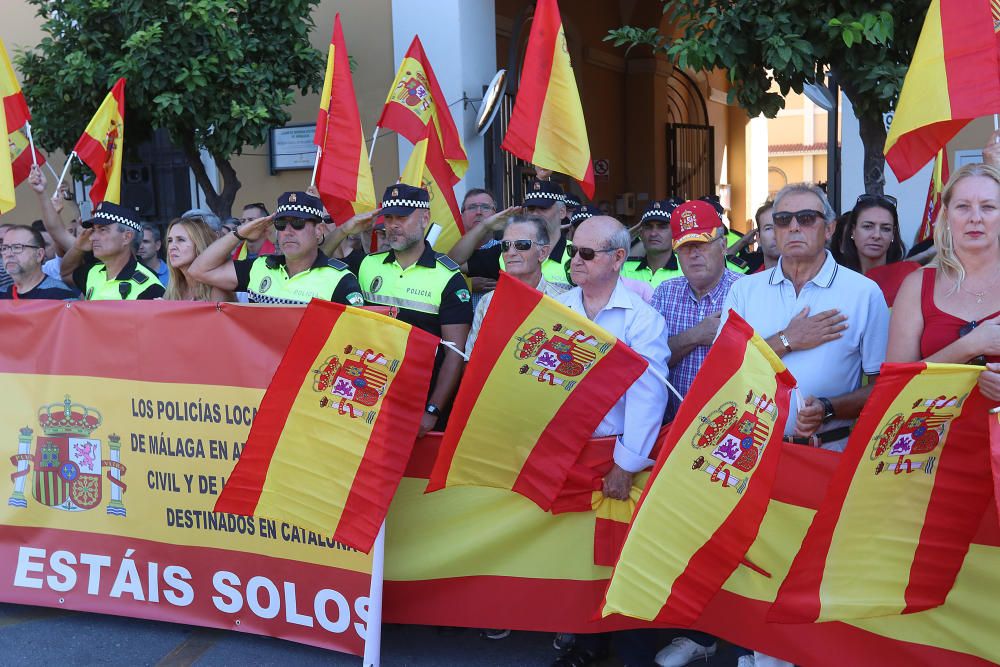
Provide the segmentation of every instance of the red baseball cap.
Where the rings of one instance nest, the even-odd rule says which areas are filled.
[[[693,200],[684,203],[679,206],[671,213],[670,222],[672,237],[672,245],[675,249],[686,243],[693,242],[706,242],[714,240],[717,236],[718,230],[723,224],[719,215],[713,206],[705,201]]]

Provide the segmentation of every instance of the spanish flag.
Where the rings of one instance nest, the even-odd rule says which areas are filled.
[[[427,189],[430,199],[430,222],[436,224],[442,229],[434,244],[435,250],[446,254],[465,233],[460,210],[451,180],[452,173],[444,157],[433,119],[428,123],[427,136],[415,144],[413,150],[400,178],[400,182]]]
[[[21,89],[4,43],[0,40],[0,86],[0,97],[2,97],[8,132],[11,133],[23,127],[31,118],[27,103]]]
[[[316,176],[316,185],[325,206],[336,224],[343,223],[358,213],[372,210],[377,207],[372,174],[368,160],[362,126],[354,89],[346,45],[338,12],[335,21],[328,56],[324,86],[321,98],[314,141],[320,153]]]
[[[969,122],[978,117],[1000,112],[1000,63],[990,0],[932,0],[897,104],[884,149],[886,159],[899,181],[909,179],[926,164]]]
[[[369,553],[406,466],[424,410],[438,339],[420,329],[376,313],[315,299],[308,306],[264,396],[243,453],[216,504],[215,511],[270,517],[332,536],[335,540]]]
[[[90,192],[90,199],[95,206],[103,201],[119,204],[121,197],[121,173],[124,133],[125,98],[124,99],[125,79],[120,77],[102,103],[72,151],[95,173],[95,179]]]
[[[942,605],[951,590],[990,503],[992,492],[987,427],[989,405],[976,387],[981,368],[964,364],[884,364],[875,387],[861,414],[822,503],[791,566],[768,617],[770,621],[791,623],[857,619],[915,613]]]
[[[919,243],[933,237],[934,225],[941,209],[943,189],[950,177],[950,173],[946,149],[942,148],[937,154],[928,188],[928,195],[925,203],[924,216],[914,242]]]
[[[15,189],[11,157],[9,150],[4,158],[0,158],[0,214],[4,214],[10,211],[16,206]],[[5,114],[0,114],[0,136],[7,135],[7,126]]]
[[[3,134],[8,136],[9,154],[8,159],[0,159],[0,211],[7,212],[14,208],[15,204],[14,188],[27,178],[32,164],[32,157],[25,129],[30,117],[29,110],[4,44],[0,39],[0,96],[3,100],[3,111],[5,127],[0,128]],[[39,164],[44,164],[44,157],[36,151],[36,158]]]
[[[468,157],[443,92],[434,74],[419,37],[415,36],[399,68],[388,95],[377,126],[393,130],[416,145],[426,137],[430,123],[433,119],[443,155],[449,167],[449,184],[454,185],[465,173],[468,167]]]
[[[502,147],[515,156],[540,167],[567,174],[577,180],[587,197],[593,197],[595,188],[593,166],[582,105],[569,55],[564,31],[556,0],[539,0],[535,10],[514,106]]]
[[[994,498],[997,506],[998,516],[1000,516],[1000,408],[995,407],[990,410],[989,417],[990,456],[994,485]]]
[[[768,507],[789,408],[790,393],[795,381],[776,355],[742,318],[731,312],[679,410],[639,505],[607,591],[601,615],[621,614],[635,618],[685,626],[695,621],[743,559],[755,539]]]
[[[453,409],[426,491],[430,492],[454,486],[473,485],[512,489],[547,511],[563,486],[569,472],[594,430],[632,383],[642,375],[649,363],[592,321],[502,272],[497,288],[456,397]]]

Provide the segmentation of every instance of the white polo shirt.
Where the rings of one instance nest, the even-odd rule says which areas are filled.
[[[791,280],[784,276],[781,259],[773,269],[747,276],[734,283],[724,303],[722,320],[724,324],[730,308],[745,319],[761,337],[766,339],[785,329],[792,318],[808,305],[811,316],[830,309],[836,309],[846,316],[848,328],[842,332],[842,337],[808,350],[797,350],[783,355],[782,361],[797,380],[800,397],[834,397],[852,392],[860,387],[862,373],[870,375],[877,374],[885,358],[888,336],[889,310],[882,292],[875,282],[835,262],[830,252],[826,250],[826,260],[817,275],[805,284],[797,296]],[[820,427],[821,432],[853,424],[853,419],[834,419]],[[784,434],[793,435],[797,408],[794,396]],[[847,438],[824,444],[824,449],[843,451]]]

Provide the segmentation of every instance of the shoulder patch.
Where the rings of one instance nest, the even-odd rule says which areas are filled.
[[[438,262],[450,270],[458,272],[460,269],[459,265],[456,263],[449,257],[445,254],[441,253],[436,253],[436,258]]]
[[[339,270],[347,270],[349,269],[348,265],[344,262],[338,259],[330,258],[327,262],[327,266]]]
[[[149,278],[146,274],[142,272],[137,270],[133,275],[132,280],[138,284],[141,285],[147,282]]]
[[[265,263],[266,268],[272,270],[277,268],[280,266],[280,262],[275,255],[268,255],[264,257]]]

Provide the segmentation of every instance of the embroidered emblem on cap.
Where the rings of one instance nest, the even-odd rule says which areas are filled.
[[[393,188],[391,192],[391,196],[393,197],[397,197],[399,196],[399,192],[398,188]]]
[[[661,207],[659,202],[655,202],[653,206],[653,208],[658,209],[662,208]]]
[[[293,203],[297,202],[297,195],[294,193],[290,193],[288,197],[288,202]]]
[[[697,226],[697,218],[694,212],[690,210],[686,210],[681,213],[679,226],[681,232],[684,232],[694,228]]]
[[[540,183],[536,181],[533,185],[533,190],[537,191],[540,190],[541,186],[541,184]]]

